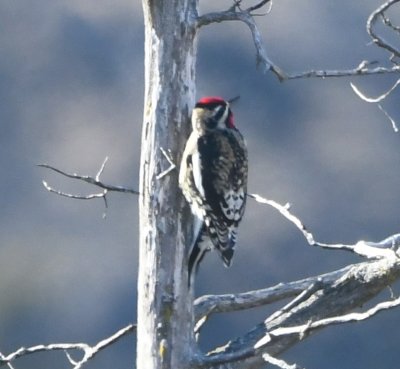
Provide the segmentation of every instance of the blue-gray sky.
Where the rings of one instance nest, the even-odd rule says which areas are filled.
[[[110,157],[102,179],[110,183],[137,187],[143,98],[143,19],[139,1],[112,0],[3,0],[0,4],[0,167],[2,172],[0,204],[0,351],[7,353],[19,347],[42,343],[72,341],[95,342],[135,319],[138,224],[136,197],[111,194],[106,219],[101,218],[105,207],[100,200],[88,202],[70,200],[47,193],[41,185],[42,179],[65,191],[92,192],[93,188],[72,182],[37,167],[37,163],[49,163],[66,170],[94,175],[106,155]],[[350,80],[372,95],[378,95],[395,82],[395,76],[278,82],[272,74],[264,75],[255,68],[255,54],[248,29],[242,24],[230,22],[201,29],[198,56],[197,95],[242,96],[234,110],[237,125],[247,138],[250,158],[249,190],[284,203],[290,202],[293,209],[320,241],[352,243],[360,239],[378,240],[399,231],[399,135],[394,133],[389,122],[375,105],[367,104],[354,95],[349,85]],[[257,18],[269,56],[282,68],[290,72],[311,69],[335,69],[356,67],[363,59],[384,60],[386,54],[372,46],[365,30],[365,20],[380,1],[338,1],[332,2],[276,0],[270,15]],[[309,247],[299,232],[275,211],[250,201],[241,229],[233,268],[226,270],[216,255],[208,255],[199,272],[198,294],[243,291],[333,270],[360,259],[344,253],[324,251]],[[398,311],[391,311],[362,324],[331,328],[284,355],[288,360],[309,368],[396,368],[398,332],[391,327],[399,325]],[[261,311],[212,318],[205,331],[204,347],[210,347],[244,331],[260,320],[274,306]],[[132,368],[134,340],[128,340],[101,354],[89,367]],[[26,359],[17,364],[17,368],[69,367],[61,355],[44,354]],[[400,123],[398,104],[399,92],[395,92],[384,104],[389,113]],[[230,1],[201,1],[201,11],[226,9]]]

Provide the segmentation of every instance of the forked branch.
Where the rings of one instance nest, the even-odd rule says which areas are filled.
[[[393,130],[398,133],[399,129],[395,121],[387,112],[382,106],[380,103],[386,99],[399,85],[400,83],[400,79],[398,79],[391,88],[390,88],[384,93],[377,97],[368,97],[365,93],[361,92],[359,88],[352,83],[350,83],[350,85],[356,95],[361,99],[366,102],[371,103],[376,103],[378,107],[384,114],[389,120],[391,122]]]
[[[42,181],[43,186],[50,192],[57,194],[57,195],[73,199],[85,200],[89,200],[99,198],[103,198],[106,210],[108,206],[107,199],[107,194],[110,192],[117,192],[128,193],[137,195],[140,193],[133,189],[128,188],[121,186],[116,186],[103,183],[100,179],[100,177],[104,170],[108,157],[106,157],[97,173],[95,177],[87,175],[82,175],[75,173],[70,173],[66,172],[47,164],[40,164],[37,166],[44,168],[49,169],[66,177],[76,180],[82,181],[100,188],[104,191],[97,193],[91,193],[86,195],[78,194],[74,194],[66,192],[56,189],[49,185],[46,181]]]
[[[392,67],[373,66],[377,62],[364,60],[356,67],[348,69],[341,69],[321,70],[315,69],[294,73],[286,72],[269,58],[263,43],[261,34],[254,20],[254,16],[260,14],[254,14],[254,10],[259,9],[272,2],[267,0],[261,1],[250,7],[246,8],[242,8],[242,1],[236,0],[230,8],[224,11],[212,12],[199,16],[196,21],[197,28],[208,25],[212,23],[220,23],[226,21],[240,21],[246,24],[250,29],[256,51],[256,56],[257,64],[262,67],[263,72],[272,71],[278,78],[281,81],[304,78],[320,78],[357,76],[383,74],[396,74],[400,73],[400,66],[394,62],[393,56],[399,57],[400,51],[395,47],[387,42],[375,32],[373,27],[379,17],[382,17],[384,24],[397,32],[397,28],[385,14],[388,9],[400,0],[391,0],[386,2],[372,12],[367,21],[367,31],[376,45],[389,51],[393,54],[390,59],[392,63]]]
[[[400,298],[381,302],[362,313],[353,311],[377,295],[400,277],[400,260],[398,254],[400,243],[400,234],[393,235],[379,242],[360,241],[353,245],[339,244],[328,244],[316,241],[313,234],[306,228],[301,220],[290,212],[290,207],[254,194],[247,195],[260,203],[271,206],[277,210],[300,230],[309,244],[323,248],[350,251],[373,261],[366,261],[326,274],[288,283],[284,283],[265,289],[236,294],[202,296],[195,301],[196,325],[196,334],[200,334],[200,330],[211,314],[225,312],[229,312],[261,306],[287,298],[293,298],[292,300],[244,335],[210,352],[199,360],[199,366],[213,368],[223,365],[231,369],[246,367],[262,368],[265,360],[281,368],[297,368],[296,364],[290,365],[276,358],[279,354],[318,330],[333,325],[361,321],[372,317],[382,311],[400,306]]]
[[[224,364],[228,368],[233,369],[246,367],[261,368],[265,365],[263,355],[267,354],[273,358],[278,357],[281,353],[320,329],[333,325],[355,322],[368,319],[385,310],[400,306],[400,298],[379,302],[373,307],[363,312],[353,312],[358,308],[373,298],[395,281],[400,278],[400,260],[396,258],[384,258],[380,260],[364,262],[350,266],[348,270],[333,280],[318,281],[286,305],[245,334],[210,352],[206,356],[199,358],[199,366],[206,368],[214,368]]]
[[[359,76],[389,74],[400,74],[400,68],[399,62],[400,54],[400,50],[386,40],[376,32],[374,27],[379,18],[381,19],[383,24],[398,35],[400,34],[400,27],[394,25],[386,13],[392,6],[400,1],[400,0],[389,0],[380,6],[371,13],[366,23],[366,29],[374,44],[390,52],[389,60],[391,65],[390,67],[382,66],[373,66],[378,62],[365,60],[361,61],[359,65],[353,68],[347,69],[341,69],[321,70],[315,69],[292,73],[286,72],[269,58],[263,42],[261,34],[254,20],[254,12],[268,4],[272,4],[272,1],[267,0],[261,1],[250,7],[246,8],[242,8],[242,0],[234,0],[232,6],[228,9],[224,11],[208,13],[197,17],[197,28],[213,23],[218,23],[226,21],[240,21],[246,24],[250,30],[255,48],[257,65],[262,67],[262,72],[272,71],[278,78],[281,81],[306,78],[329,78]],[[394,131],[398,132],[399,130],[395,121],[379,102],[387,98],[398,85],[400,80],[398,79],[394,86],[385,93],[376,98],[370,98],[363,94],[353,83],[351,86],[356,94],[365,101],[377,103],[378,107],[384,114],[391,123]]]
[[[400,57],[400,50],[392,45],[376,32],[375,33],[374,26],[380,16],[383,21],[383,23],[393,29],[393,26],[389,18],[385,16],[385,12],[392,6],[400,1],[400,0],[389,0],[384,3],[371,13],[367,21],[367,26],[366,24],[367,31],[371,38],[374,43],[378,46],[390,52],[393,56]]]
[[[293,297],[297,296],[315,283],[331,283],[338,278],[348,272],[350,266],[342,269],[329,273],[307,278],[301,280],[279,284],[268,288],[235,294],[211,295],[205,295],[200,297],[195,300],[195,317],[196,321],[211,313],[218,313],[238,311],[262,306]]]
[[[87,175],[82,175],[75,173],[70,173],[66,172],[47,164],[38,164],[38,166],[49,169],[69,178],[83,181],[90,184],[94,185],[103,189],[107,192],[118,192],[129,193],[137,195],[140,193],[133,189],[128,188],[121,186],[117,186],[106,184],[100,181],[100,177],[104,170],[108,157],[106,157],[101,166],[95,177]],[[87,196],[83,195],[70,195],[57,190],[44,186],[52,192],[69,197],[80,199],[87,199]]]
[[[226,21],[240,21],[246,24],[249,28],[251,32],[256,51],[256,58],[257,66],[261,67],[263,72],[272,71],[277,76],[280,81],[287,79],[287,76],[282,69],[272,62],[268,56],[262,40],[262,37],[253,17],[253,11],[259,9],[271,1],[269,0],[264,0],[246,9],[240,9],[241,1],[236,1],[232,7],[225,11],[208,13],[198,17],[196,24],[197,28],[208,25],[212,23],[220,23]]]
[[[22,347],[14,352],[7,355],[1,355],[0,360],[0,366],[9,365],[14,362],[19,358],[41,352],[50,351],[63,351],[65,354],[67,359],[72,366],[73,369],[80,369],[91,359],[101,351],[120,340],[122,338],[136,331],[136,324],[129,324],[129,325],[119,330],[112,335],[100,341],[93,346],[91,346],[85,343],[60,343],[45,345],[39,345],[26,348]],[[73,359],[71,353],[75,351],[78,351],[82,353],[82,357],[79,359]]]

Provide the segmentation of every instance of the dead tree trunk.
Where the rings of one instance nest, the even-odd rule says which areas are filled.
[[[138,291],[138,335],[137,368],[153,369],[158,368],[187,369],[192,347],[192,299],[187,287],[187,275],[184,267],[186,255],[185,248],[187,237],[190,237],[190,218],[178,187],[178,170],[172,166],[169,160],[178,165],[182,149],[189,132],[189,112],[194,103],[195,85],[195,62],[196,46],[194,21],[197,13],[197,0],[177,0],[173,1],[153,0],[143,0],[145,27],[145,96],[142,141],[139,207],[140,205],[140,245]]]
[[[181,153],[190,129],[189,118],[190,109],[194,105],[195,85],[196,29],[211,23],[236,20],[249,25],[257,51],[258,61],[281,80],[301,78],[297,75],[288,75],[269,60],[260,40],[260,35],[252,14],[270,1],[264,0],[244,10],[237,1],[227,11],[197,16],[197,0],[143,0],[145,27],[145,97],[142,142],[139,204],[140,210],[140,247],[138,293],[137,369],[242,368],[262,368],[268,362],[287,369],[287,364],[274,357],[315,332],[330,325],[364,320],[383,310],[400,306],[400,299],[385,301],[362,313],[352,313],[356,308],[374,297],[400,276],[399,255],[400,235],[396,234],[378,243],[360,241],[354,245],[326,244],[317,242],[300,221],[284,206],[272,205],[301,231],[310,245],[333,249],[349,250],[359,255],[379,260],[349,267],[349,271],[331,274],[333,279],[326,283],[319,276],[302,284],[301,293],[297,287],[290,291],[293,300],[245,334],[223,346],[204,354],[197,352],[193,336],[193,297],[188,289],[186,247],[191,241],[191,217],[178,186],[178,167]],[[209,314],[221,311],[226,299],[232,302],[230,311],[246,308],[246,301],[238,296],[222,296],[205,296],[197,302],[197,311],[202,301],[206,306],[203,312],[195,311],[199,323],[204,323]],[[353,70],[341,72],[333,71],[313,72],[302,76],[338,76],[381,73],[381,69],[364,69],[364,62]],[[248,301],[260,301],[259,306],[268,303],[258,290],[246,294]],[[279,284],[270,291],[282,290],[281,297],[286,299],[288,286]],[[256,195],[248,195],[258,202],[268,204],[275,203]],[[391,0],[374,12],[382,11],[399,0]]]

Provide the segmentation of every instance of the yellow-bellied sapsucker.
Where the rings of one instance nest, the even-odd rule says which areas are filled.
[[[246,200],[248,168],[247,149],[243,137],[234,124],[233,115],[228,102],[219,97],[204,97],[197,102],[192,113],[192,126],[193,130],[186,144],[182,159],[179,176],[179,183],[185,197],[189,204],[196,219],[195,241],[190,251],[189,260],[189,283],[201,260],[207,251],[216,248],[226,267],[230,266],[237,237],[237,229],[245,210]]]

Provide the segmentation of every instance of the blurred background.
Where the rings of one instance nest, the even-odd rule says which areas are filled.
[[[35,165],[48,163],[67,171],[95,175],[105,157],[109,159],[102,178],[104,182],[137,188],[143,99],[143,20],[140,2],[124,0],[1,0],[0,5],[0,167],[2,175],[0,182],[0,352],[8,353],[20,347],[55,342],[96,342],[136,319],[138,236],[137,198],[133,195],[111,194],[105,220],[103,200],[79,201],[54,196],[43,188],[42,179],[63,191],[86,194],[96,190],[59,176]],[[236,123],[247,139],[250,159],[249,190],[283,203],[290,202],[293,210],[321,242],[353,243],[361,239],[377,241],[399,231],[400,139],[377,106],[363,102],[351,91],[349,81],[371,96],[382,94],[396,81],[396,75],[333,79],[304,79],[281,83],[271,74],[264,75],[255,67],[255,53],[249,31],[244,24],[230,22],[202,28],[199,39],[197,95],[242,96],[234,107]],[[269,15],[256,18],[270,58],[285,71],[294,72],[312,69],[343,69],[356,67],[362,60],[385,60],[387,54],[372,45],[364,27],[367,17],[381,2],[372,0],[323,2],[315,0],[299,1],[284,0],[275,2]],[[334,270],[361,259],[344,252],[322,250],[309,246],[296,228],[271,208],[250,201],[241,227],[234,265],[226,270],[215,254],[208,255],[198,274],[197,294],[247,291]],[[398,368],[399,311],[394,309],[360,324],[329,328],[286,353],[283,358],[307,368],[344,369]],[[202,348],[208,349],[246,331],[282,304],[276,304],[256,311],[212,317],[204,330]],[[133,368],[135,338],[130,336],[97,356],[87,368]],[[63,353],[46,353],[23,358],[16,362],[15,368],[69,368]],[[382,105],[400,125],[399,91],[395,91]],[[201,0],[201,12],[225,9],[231,5],[231,1]]]

